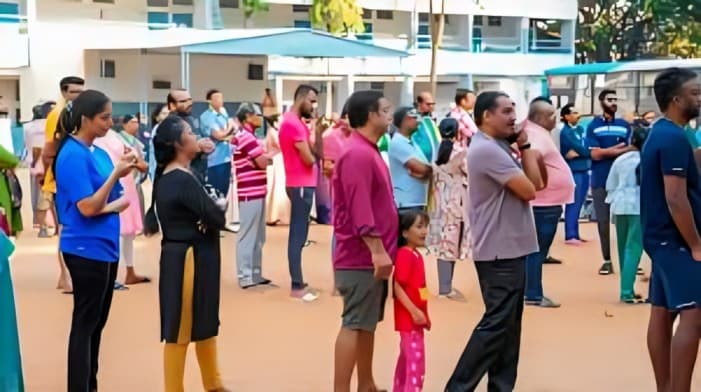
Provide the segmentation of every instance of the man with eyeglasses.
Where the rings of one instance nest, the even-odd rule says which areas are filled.
[[[418,123],[419,115],[415,109],[410,107],[401,107],[394,114],[393,122],[397,129],[389,144],[389,164],[395,201],[400,212],[408,210],[425,210],[427,199],[428,181],[432,172],[430,164],[421,148],[413,139],[414,135],[418,132],[419,125]]]
[[[602,254],[604,261],[599,271],[599,275],[609,275],[614,273],[610,252],[610,206],[605,202],[607,194],[605,187],[612,164],[617,157],[630,150],[631,128],[629,123],[623,119],[615,116],[618,108],[616,90],[604,89],[598,96],[604,114],[593,119],[587,130],[587,144],[591,152],[591,186],[594,205]]]
[[[435,101],[431,93],[427,92],[423,92],[416,97],[416,108],[420,115],[420,119],[417,132],[412,135],[412,141],[420,148],[428,162],[432,162],[436,159],[438,147],[440,143],[440,137],[437,125],[433,117],[433,112],[435,108]]]

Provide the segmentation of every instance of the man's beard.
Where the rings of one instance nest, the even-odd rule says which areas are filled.
[[[687,121],[691,121],[692,119],[697,118],[701,115],[701,108],[695,105],[691,105],[687,107],[686,107],[684,111],[685,116]]]
[[[300,114],[302,118],[309,119],[311,119],[313,117],[313,113],[311,112],[301,112]]]
[[[613,116],[616,114],[617,110],[617,106],[603,106],[603,110],[605,114],[607,114],[611,116]]]

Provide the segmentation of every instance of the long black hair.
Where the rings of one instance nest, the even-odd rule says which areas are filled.
[[[407,231],[416,223],[417,219],[421,219],[427,226],[430,220],[428,215],[425,211],[421,210],[407,210],[399,213],[399,225],[398,246],[402,247],[407,245],[407,241],[403,234],[406,230]]]
[[[162,103],[156,105],[150,116],[151,124],[150,124],[152,128],[156,126],[158,124],[158,120],[157,119],[164,107],[166,107],[166,104]]]
[[[444,119],[440,122],[439,129],[442,139],[438,151],[436,161],[436,165],[442,165],[448,162],[452,153],[454,144],[453,140],[457,135],[459,126],[456,119],[448,117]]]
[[[634,130],[631,140],[631,144],[639,151],[642,151],[644,145],[650,132],[650,128],[640,127]],[[636,180],[638,187],[641,183],[641,167],[639,163],[636,169]]]
[[[54,135],[54,142],[58,143],[55,157],[52,163],[52,171],[56,176],[56,164],[59,154],[69,135],[75,134],[81,129],[83,117],[93,119],[99,114],[105,111],[106,107],[110,100],[104,93],[96,90],[85,90],[73,101],[68,103],[65,108],[61,111]]]
[[[152,141],[154,148],[154,158],[157,164],[154,177],[151,205],[146,213],[144,221],[144,235],[152,235],[159,232],[159,225],[155,209],[155,203],[158,187],[158,183],[167,165],[171,163],[175,158],[177,153],[176,148],[176,144],[181,142],[183,133],[188,125],[180,116],[170,115],[159,124],[158,131]]]

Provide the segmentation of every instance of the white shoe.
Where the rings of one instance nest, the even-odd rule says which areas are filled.
[[[293,298],[302,300],[304,302],[312,302],[318,299],[319,295],[316,293],[310,290],[306,289],[302,289],[300,290],[293,290],[291,293],[291,297]]]

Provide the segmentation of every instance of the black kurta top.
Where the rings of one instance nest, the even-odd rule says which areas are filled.
[[[159,292],[161,327],[161,339],[169,343],[177,343],[180,323],[182,300],[182,286],[186,253],[189,248],[193,246],[194,256],[193,319],[191,341],[198,341],[217,336],[219,324],[220,280],[221,267],[220,254],[220,230],[225,225],[225,214],[206,193],[199,181],[190,173],[177,169],[163,175],[157,182],[154,193],[157,214],[163,235],[160,262]]]

